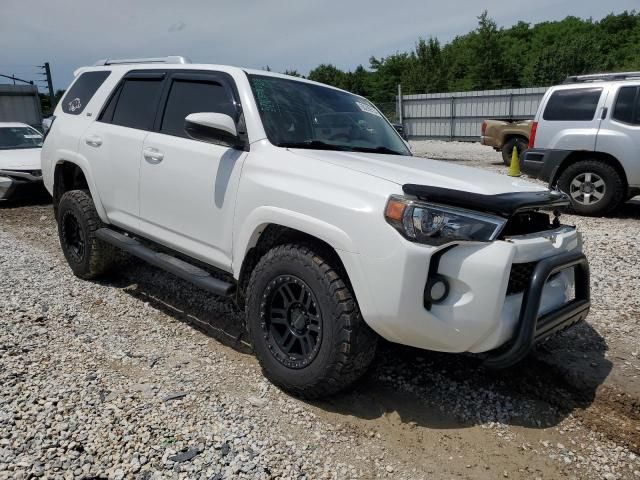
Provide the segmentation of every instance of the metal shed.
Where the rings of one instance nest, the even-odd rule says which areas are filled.
[[[40,129],[42,125],[42,115],[38,90],[35,85],[18,85],[0,84],[0,122],[21,122],[26,123]]]

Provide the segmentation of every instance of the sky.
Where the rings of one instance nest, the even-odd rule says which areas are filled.
[[[196,62],[225,64],[257,68],[268,66],[275,71],[295,69],[304,74],[321,63],[331,63],[347,71],[362,63],[366,67],[371,56],[380,57],[412,49],[419,37],[436,36],[444,43],[475,28],[478,16],[485,8],[500,27],[508,27],[520,20],[532,23],[561,19],[568,15],[598,19],[606,15],[639,8],[638,0],[542,0],[530,1],[502,0],[453,0],[437,2],[430,0],[97,0],[0,0],[0,73],[36,80],[40,71],[35,67],[47,61],[51,64],[54,89],[65,89],[72,80],[74,68],[94,64],[97,59],[184,55]]]

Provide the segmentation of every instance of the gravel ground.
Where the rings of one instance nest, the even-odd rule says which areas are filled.
[[[640,206],[632,203],[611,219],[564,217],[565,222],[580,225],[593,274],[593,308],[588,322],[549,340],[523,365],[504,372],[484,372],[476,358],[431,353],[383,343],[370,372],[353,390],[324,401],[306,403],[280,392],[265,380],[245,341],[238,312],[174,277],[137,262],[130,262],[106,282],[83,282],[72,276],[60,252],[50,205],[33,203],[0,205],[0,415],[0,478],[271,478],[571,478],[640,479],[640,367],[638,329],[640,319],[638,249]],[[413,149],[428,156],[456,156],[459,162],[503,172],[498,154],[480,145],[422,142]]]

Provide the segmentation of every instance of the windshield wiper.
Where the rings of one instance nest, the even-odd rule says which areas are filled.
[[[391,149],[385,146],[379,146],[377,147],[353,147],[351,150],[360,152],[371,153],[392,154],[395,155],[408,155],[402,152]]]
[[[287,148],[316,149],[331,150],[346,151],[350,151],[354,149],[350,148],[352,147],[333,144],[317,140],[307,140],[300,142],[281,142],[275,145],[281,147]]]

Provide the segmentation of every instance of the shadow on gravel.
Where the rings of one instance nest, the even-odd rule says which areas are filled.
[[[223,344],[245,354],[251,353],[251,349],[244,336],[244,314],[238,311],[232,301],[218,298],[168,273],[150,266],[130,256],[127,266],[120,273],[120,278],[115,282],[104,283],[121,289],[126,293],[177,320],[194,327]]]
[[[0,200],[0,210],[9,209],[20,208],[32,206],[44,206],[52,203],[52,199],[44,187],[37,186],[32,188],[27,192],[22,192],[6,200]]]
[[[625,219],[629,218],[630,219],[634,218],[640,219],[640,197],[635,197],[635,198],[625,203],[618,209],[610,215],[608,215],[612,218]]]
[[[610,373],[613,364],[604,357],[607,347],[603,338],[587,323],[583,323],[548,340],[520,365],[507,370],[491,371],[483,368],[479,359],[471,356],[435,353],[389,343],[382,341],[371,369],[351,390],[333,397],[308,403],[333,414],[367,420],[385,419],[397,425],[399,429],[419,427],[438,429],[464,428],[476,425],[515,425],[530,428],[546,428],[556,425],[568,416],[591,406],[596,398],[596,391]],[[243,316],[230,301],[222,301],[169,274],[133,260],[121,271],[120,280],[111,285],[177,320],[197,328],[216,340],[244,354],[250,354],[251,350],[244,333]]]
[[[311,403],[319,407],[339,414],[368,419],[396,416],[400,423],[438,429],[461,428],[493,422],[530,428],[547,428],[556,425],[575,411],[587,408],[595,401],[597,387],[602,384],[613,366],[604,356],[606,345],[603,339],[587,322],[557,336],[553,344],[547,342],[520,365],[501,371],[491,371],[483,368],[479,359],[469,356],[435,353],[382,342],[372,368],[365,378],[350,391],[332,398]]]

